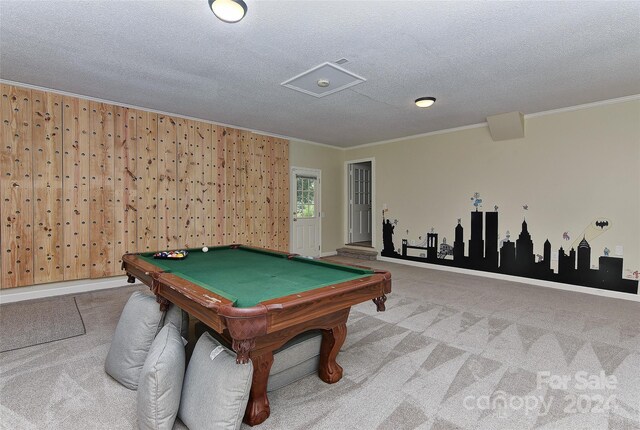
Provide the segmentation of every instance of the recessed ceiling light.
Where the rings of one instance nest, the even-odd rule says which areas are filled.
[[[329,86],[330,85],[330,81],[326,79],[320,79],[317,81],[317,85],[322,88],[325,88]]]
[[[435,97],[422,97],[415,100],[416,107],[417,106],[421,108],[426,108],[431,106],[435,103],[436,99]]]
[[[209,5],[213,13],[221,20],[228,23],[234,23],[240,21],[245,15],[247,11],[247,4],[242,0],[208,0]]]

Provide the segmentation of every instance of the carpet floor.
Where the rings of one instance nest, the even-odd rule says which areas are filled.
[[[391,270],[394,285],[384,313],[376,313],[373,303],[364,303],[354,307],[349,318],[347,339],[337,359],[345,370],[342,380],[329,386],[313,375],[269,394],[272,416],[257,429],[338,429],[513,430],[600,429],[623,430],[640,429],[640,303],[605,298],[504,281],[371,260],[367,265]],[[136,393],[122,387],[103,372],[104,360],[120,313],[132,290],[147,290],[143,285],[75,296],[87,330],[86,335],[0,354],[0,429],[136,429]],[[337,261],[363,263],[357,259],[333,258]],[[179,421],[173,429],[186,429]]]

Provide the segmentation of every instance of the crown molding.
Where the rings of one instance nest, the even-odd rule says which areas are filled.
[[[524,115],[525,119],[561,113],[568,112],[585,109],[593,108],[607,105],[627,102],[629,101],[640,100],[640,93],[635,95],[627,96],[611,99],[567,107],[545,111],[534,113]]]
[[[364,148],[368,147],[375,146],[403,141],[416,139],[435,135],[451,133],[464,130],[483,127],[487,125],[487,122],[480,123],[435,131],[414,135],[403,137],[380,141],[363,144],[345,148],[347,150]]]
[[[391,139],[367,143],[348,147],[344,147],[312,141],[290,136],[267,132],[262,130],[252,129],[231,124],[215,122],[210,120],[163,111],[140,106],[131,105],[110,100],[43,87],[4,79],[0,79],[0,83],[19,86],[32,89],[51,92],[62,95],[77,97],[98,102],[112,104],[118,106],[143,110],[150,112],[192,120],[200,121],[221,126],[243,130],[267,136],[284,139],[297,142],[345,151],[422,138],[435,135],[451,133],[470,129],[483,127],[487,126],[487,122],[473,124]],[[640,94],[633,95],[599,101],[578,105],[532,113],[523,115],[525,119],[585,109],[637,100],[640,100]]]
[[[640,100],[640,94],[621,97],[572,106],[523,115],[525,119],[538,117],[585,109],[637,100]],[[440,130],[409,136],[386,140],[368,143],[345,148],[346,150],[357,149],[402,141],[411,140],[441,134],[451,133],[469,129],[483,127],[487,126],[487,122],[480,123]]]

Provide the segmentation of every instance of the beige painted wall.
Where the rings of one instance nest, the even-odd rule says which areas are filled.
[[[343,201],[344,178],[343,165],[344,150],[325,146],[312,144],[291,140],[290,145],[289,162],[291,167],[312,168],[321,170],[321,210],[325,216],[322,220],[322,246],[322,253],[333,252],[344,245],[343,238],[344,223],[343,216],[344,205]]]
[[[611,228],[591,241],[593,266],[606,246],[614,253],[616,245],[623,246],[625,274],[640,269],[640,99],[526,118],[525,139],[493,142],[486,126],[347,150],[336,168],[328,158],[325,168],[340,175],[344,161],[374,157],[377,168],[375,212],[380,214],[384,204],[388,204],[387,218],[399,220],[393,240],[397,249],[403,238],[416,241],[433,227],[442,241],[443,235],[451,244],[457,219],[462,218],[467,252],[470,233],[471,198],[475,192],[480,192],[485,212],[499,206],[499,230],[501,239],[510,231],[512,240],[516,239],[525,217],[534,242],[534,252],[541,254],[544,241],[549,238],[554,252],[561,246],[570,248],[575,239],[581,239],[584,231],[597,217],[610,219]],[[382,236],[378,233],[376,243],[377,250],[382,249]],[[323,234],[333,238],[337,235],[323,226]],[[300,154],[291,159],[291,165],[299,164]],[[302,148],[292,143],[292,154]],[[562,238],[566,230],[572,239],[567,241]],[[344,223],[337,222],[331,225],[343,228]],[[316,155],[310,154],[305,160],[313,160]],[[344,206],[340,206],[340,213],[344,214]]]

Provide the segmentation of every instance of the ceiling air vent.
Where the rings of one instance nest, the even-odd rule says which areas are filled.
[[[366,79],[346,70],[333,63],[326,62],[300,74],[282,83],[281,85],[300,92],[320,98],[337,92],[361,83],[366,81]]]

